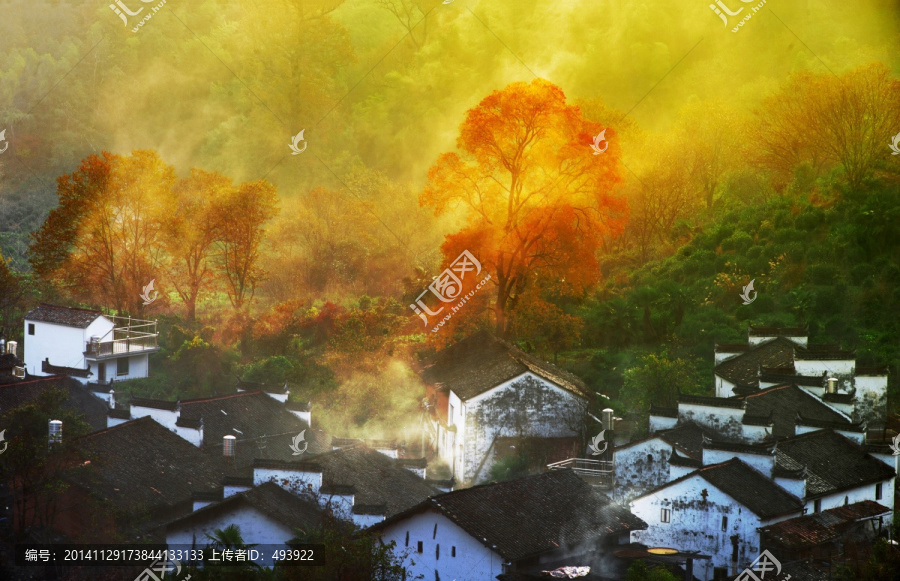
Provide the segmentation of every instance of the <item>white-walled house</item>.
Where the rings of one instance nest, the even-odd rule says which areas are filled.
[[[156,322],[106,315],[98,311],[45,304],[41,304],[24,316],[24,361],[28,373],[37,376],[64,374],[75,378],[83,383],[92,382],[105,385],[113,381],[147,377],[149,372],[149,354],[158,350]]]
[[[499,574],[520,571],[563,558],[610,552],[617,546],[628,543],[630,533],[646,526],[644,522],[582,480],[572,470],[556,470],[499,483],[482,485],[435,496],[370,528],[386,542],[395,541],[397,553],[404,556],[404,564],[414,576],[451,581],[494,581]]]
[[[885,367],[858,367],[854,351],[841,350],[838,345],[816,345],[808,343],[808,330],[800,328],[761,327],[750,325],[747,344],[716,344],[714,373],[716,396],[720,398],[749,395],[765,388],[788,383],[798,386],[851,418],[853,422],[867,422],[872,426],[881,426],[885,423],[888,372]]]
[[[315,502],[290,493],[273,483],[264,483],[246,491],[227,497],[220,501],[208,504],[183,517],[167,523],[165,537],[169,550],[203,549],[211,542],[207,536],[232,524],[238,526],[242,537],[247,543],[266,546],[256,563],[270,567],[274,565],[271,554],[279,548],[288,549],[286,542],[298,536],[298,531],[312,531],[320,527],[323,512]]]
[[[573,375],[523,352],[486,332],[479,332],[438,352],[423,364],[421,376],[427,387],[427,401],[431,412],[434,443],[441,459],[451,466],[453,476],[458,482],[475,483],[486,478],[498,454],[496,443],[500,438],[571,438],[573,447],[577,446],[582,433],[589,392],[584,383]]]
[[[765,475],[735,457],[726,462],[703,467],[634,499],[631,504],[632,512],[648,524],[647,529],[631,533],[631,540],[652,547],[671,547],[683,552],[697,551],[712,558],[695,562],[693,574],[702,581],[708,581],[721,574],[736,575],[760,554],[759,528],[802,514],[803,504],[801,500],[776,484]]]

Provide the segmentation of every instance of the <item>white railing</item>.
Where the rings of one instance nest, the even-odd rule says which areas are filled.
[[[591,483],[599,486],[608,487],[612,487],[614,482],[614,462],[583,458],[571,458],[547,465],[548,470],[561,469],[571,469],[579,476]]]
[[[107,317],[111,319],[115,325],[112,331],[114,339],[107,341],[96,341],[87,343],[85,354],[87,356],[100,357],[126,353],[147,351],[158,347],[157,322],[111,315]]]

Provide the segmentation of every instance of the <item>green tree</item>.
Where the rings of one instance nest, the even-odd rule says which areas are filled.
[[[679,581],[676,576],[664,568],[659,566],[648,567],[643,561],[636,560],[628,570],[626,574],[625,581]]]
[[[651,353],[640,358],[638,365],[625,372],[622,398],[632,410],[647,410],[651,404],[666,407],[676,407],[678,395],[684,393],[697,393],[703,390],[696,372],[696,364],[693,360],[671,357],[666,350],[659,354]]]

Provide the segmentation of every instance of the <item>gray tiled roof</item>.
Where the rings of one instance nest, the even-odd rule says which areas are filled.
[[[582,397],[587,397],[588,391],[583,381],[574,375],[524,352],[483,330],[436,353],[424,363],[421,376],[425,383],[453,390],[462,400],[468,400],[528,371]]]
[[[40,394],[51,388],[57,388],[69,394],[68,398],[62,404],[64,408],[83,414],[85,420],[95,431],[105,429],[107,425],[108,404],[104,401],[92,394],[89,390],[76,380],[61,376],[39,377],[31,376],[26,379],[0,385],[0,417],[12,409],[29,404],[37,399]]]
[[[747,403],[746,414],[752,417],[767,416],[771,415],[774,422],[773,435],[780,438],[793,436],[795,432],[795,426],[798,413],[809,420],[815,420],[833,422],[850,426],[850,421],[840,413],[824,403],[817,397],[794,385],[781,385],[767,388],[741,398]]]
[[[79,328],[86,328],[96,319],[103,314],[98,311],[45,304],[41,304],[26,314],[24,318],[27,321],[34,321],[43,322]]]
[[[614,503],[605,495],[595,490],[570,470],[556,470],[504,482],[477,486],[436,496],[371,528],[377,530],[409,515],[429,510],[441,513],[466,531],[469,535],[509,560],[517,560],[554,550],[562,546],[594,541],[598,537],[618,535],[647,528],[647,524],[624,507]]]
[[[870,455],[861,447],[842,436],[830,430],[819,430],[783,440],[778,443],[776,454],[776,462],[784,468],[797,469],[806,465],[809,479],[807,483],[807,497],[815,497],[835,493],[865,485],[883,481],[892,477],[896,472],[880,460]]]
[[[778,337],[774,339],[753,347],[748,351],[725,361],[715,366],[714,370],[716,375],[736,385],[757,384],[760,366],[765,367],[785,367],[793,364],[794,349],[798,345],[790,340],[783,337]]]

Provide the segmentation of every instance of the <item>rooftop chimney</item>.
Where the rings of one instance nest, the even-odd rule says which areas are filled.
[[[63,425],[62,421],[58,420],[50,420],[49,423],[49,445],[51,446],[62,443],[62,431]]]
[[[827,384],[826,393],[833,394],[837,393],[837,385],[838,379],[833,377],[827,378]]]
[[[223,453],[225,457],[233,458],[235,455],[235,446],[236,438],[231,435],[226,435],[223,439]]]
[[[602,410],[602,425],[604,430],[614,430],[615,419],[614,416],[614,410],[610,408],[606,408]]]

